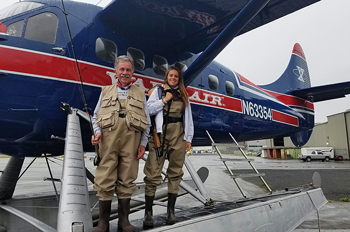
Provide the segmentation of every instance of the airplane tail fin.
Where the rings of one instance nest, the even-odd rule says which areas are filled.
[[[287,94],[294,90],[307,88],[311,87],[309,73],[305,56],[303,51],[300,45],[296,43],[293,48],[292,55],[289,63],[284,73],[280,77],[279,79],[274,82],[270,84],[258,87],[275,92]]]
[[[303,116],[299,118],[299,128],[302,128],[302,130],[290,135],[290,137],[295,146],[300,147],[306,144],[310,137],[314,126],[314,109],[313,104],[310,100],[308,94],[303,97],[297,96],[292,93],[292,91],[305,89],[311,87],[310,77],[305,56],[303,51],[300,45],[296,43],[293,48],[292,55],[289,63],[286,69],[279,79],[272,83],[267,85],[262,86],[258,86],[271,92],[271,94],[275,96],[294,110],[298,112]]]

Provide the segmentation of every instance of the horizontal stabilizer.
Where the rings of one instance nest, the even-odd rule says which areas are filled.
[[[344,82],[340,83],[326,85],[313,87],[290,91],[292,95],[297,96],[304,99],[309,99],[314,102],[318,102],[323,101],[339,98],[345,97],[345,95],[350,94],[350,82]]]

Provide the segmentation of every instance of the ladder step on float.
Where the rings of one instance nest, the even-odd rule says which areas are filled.
[[[259,172],[252,163],[253,159],[249,159],[242,148],[244,146],[240,146],[230,132],[229,134],[233,141],[233,143],[215,143],[212,137],[208,131],[207,129],[206,132],[212,143],[212,145],[215,149],[220,158],[220,159],[223,163],[231,177],[234,181],[244,198],[246,198],[247,197],[239,183],[237,182],[236,178],[257,177],[259,177],[263,184],[265,186],[269,193],[273,193],[271,189],[263,178],[265,174],[263,173],[259,173]],[[253,169],[254,173],[250,174],[234,174],[227,164],[228,161],[240,161],[238,162],[247,161],[250,166]],[[238,148],[241,153],[244,157],[246,159],[235,159],[223,158],[223,156],[219,148],[219,146],[223,146],[222,145],[226,146],[230,146],[230,148]]]

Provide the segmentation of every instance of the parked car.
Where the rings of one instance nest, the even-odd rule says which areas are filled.
[[[298,155],[298,159],[309,162],[312,160],[320,160],[328,162],[329,161],[331,157],[330,158],[329,154],[323,153],[322,151],[314,150],[313,151]]]

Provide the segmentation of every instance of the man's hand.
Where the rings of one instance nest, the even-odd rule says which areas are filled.
[[[191,143],[190,142],[186,142],[186,152],[188,152],[191,148]]]
[[[92,145],[96,145],[100,143],[101,141],[101,133],[97,133],[94,135],[92,135],[91,141]]]
[[[137,158],[138,159],[140,159],[144,156],[145,152],[145,147],[142,145],[140,145],[138,149]]]

